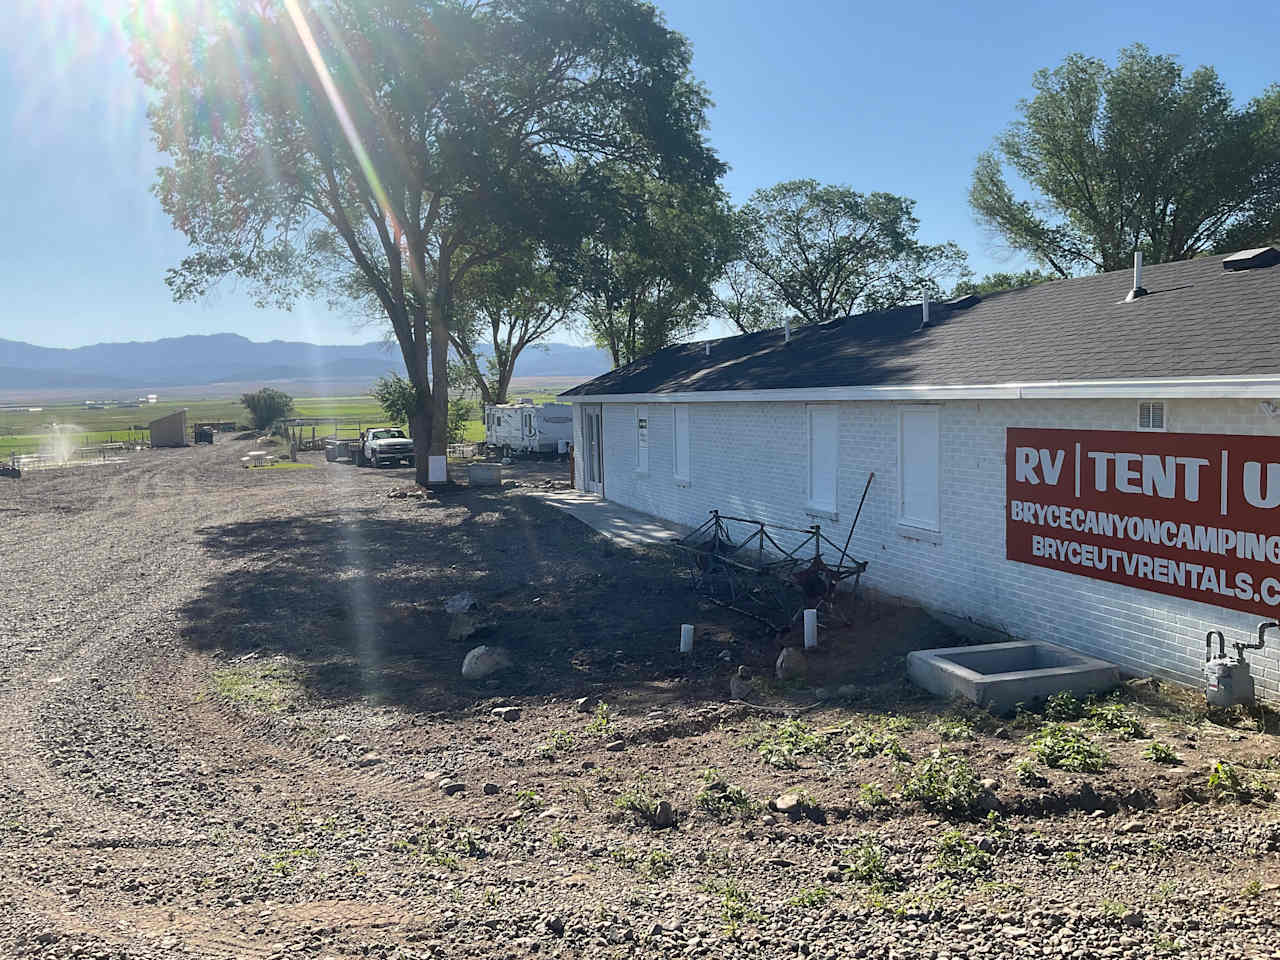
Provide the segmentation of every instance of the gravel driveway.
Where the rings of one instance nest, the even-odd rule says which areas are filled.
[[[795,720],[728,699],[729,666],[744,661],[766,669],[779,648],[752,623],[699,603],[665,556],[622,551],[516,488],[401,497],[412,476],[311,460],[310,469],[243,471],[242,442],[138,454],[125,464],[40,473],[0,483],[0,956],[100,958],[239,957],[961,957],[1279,957],[1280,834],[1272,784],[1280,742],[1231,718],[1205,718],[1181,695],[1137,686],[1110,712],[1069,724],[1108,755],[1095,773],[1019,766],[1044,719],[999,720],[933,703],[901,682],[899,654],[863,671],[868,681]],[[507,647],[516,665],[485,685],[462,681],[457,665],[475,643]],[[678,623],[698,624],[696,656],[674,654]],[[558,464],[515,469],[523,485],[561,477]],[[442,601],[464,591],[478,601],[462,618],[445,612]],[[905,621],[886,614],[866,634],[903,634]],[[1156,740],[1178,754],[1177,765],[1144,759]],[[1142,735],[1097,717],[1141,718]],[[788,694],[763,683],[758,695],[784,705]]]

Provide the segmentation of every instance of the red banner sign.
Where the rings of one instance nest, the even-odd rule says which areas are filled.
[[[1018,428],[1008,428],[1006,458],[1006,538],[1008,559],[1275,618],[1280,611],[1280,437]]]

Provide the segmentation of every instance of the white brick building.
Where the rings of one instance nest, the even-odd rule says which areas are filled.
[[[1280,253],[1269,248],[1242,263],[1246,270],[1209,259],[1150,268],[1149,297],[1122,303],[1131,284],[1128,274],[1106,274],[932,307],[932,323],[922,328],[920,307],[803,328],[677,346],[582,385],[565,398],[573,401],[577,486],[638,510],[696,526],[715,510],[801,528],[816,522],[841,543],[871,471],[875,478],[853,537],[852,554],[869,563],[863,582],[879,591],[1018,638],[1049,639],[1148,673],[1197,683],[1208,629],[1224,629],[1229,642],[1254,635],[1259,621],[1280,615]],[[1044,538],[1084,544],[1086,562],[1114,546],[1112,580],[1079,565],[1081,546],[1072,546],[1071,563],[1078,572],[1007,558],[1012,500],[1043,489],[1045,497],[1062,496],[1062,528],[1035,528]],[[1072,506],[1104,505],[1118,519],[1155,516],[1157,534],[1149,542],[1107,540],[1084,530],[1088,513]],[[1057,469],[1016,466],[1017,493],[1005,478],[1016,476],[1008,461],[1021,436],[1063,439],[1061,451],[1041,459]],[[1179,525],[1200,535],[1239,526],[1239,543],[1210,556],[1174,545]],[[1280,650],[1273,646],[1249,657],[1260,695],[1280,700]],[[1216,455],[1190,456],[1196,439],[1222,447],[1219,485]],[[1122,575],[1148,553],[1145,581]],[[1088,452],[1114,437],[1119,454]],[[1234,491],[1243,483],[1251,491],[1246,505]]]

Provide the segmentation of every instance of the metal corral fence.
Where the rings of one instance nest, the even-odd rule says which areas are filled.
[[[10,468],[17,471],[27,471],[98,463],[119,462],[128,454],[139,448],[135,445],[118,442],[107,442],[100,444],[80,447],[56,453],[10,454],[8,461]]]

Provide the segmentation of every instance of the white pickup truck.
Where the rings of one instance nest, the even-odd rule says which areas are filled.
[[[402,461],[413,467],[415,463],[414,447],[412,441],[402,430],[394,428],[380,428],[367,431],[363,434],[357,456],[357,465],[382,467],[387,464],[397,465]]]

